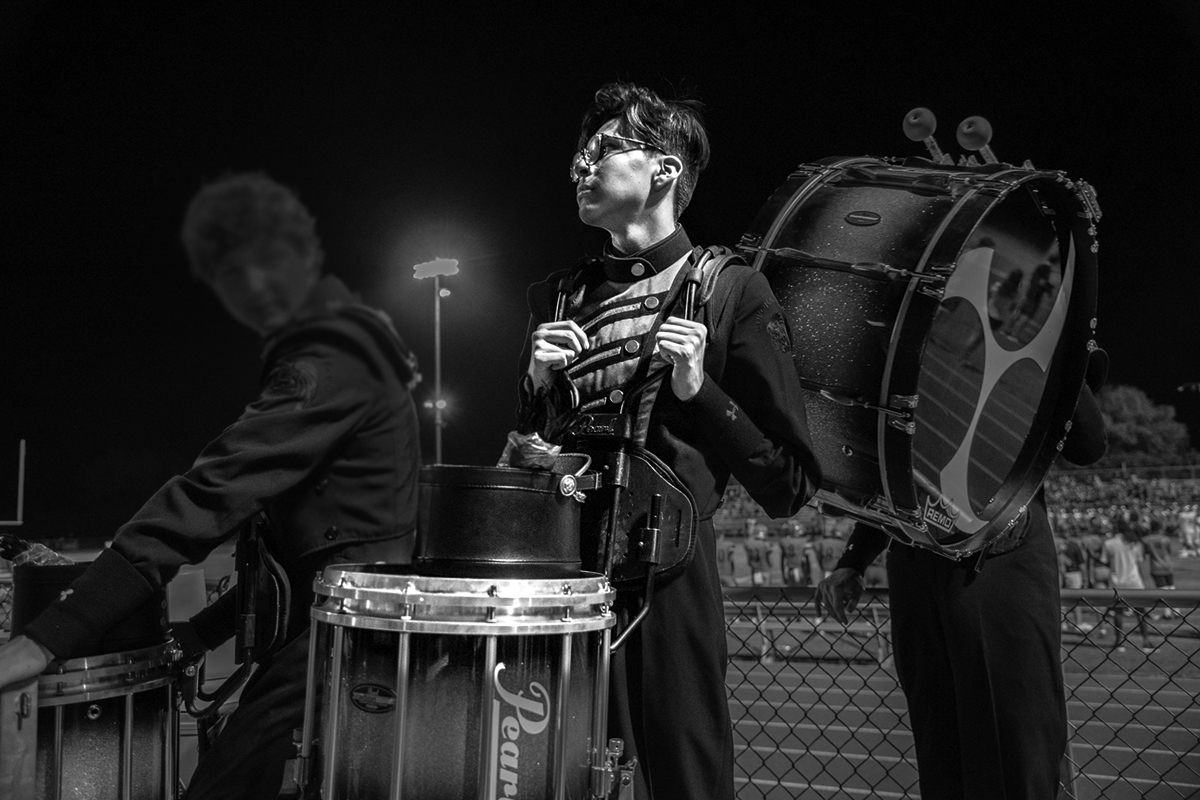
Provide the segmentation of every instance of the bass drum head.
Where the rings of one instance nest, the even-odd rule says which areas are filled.
[[[913,473],[921,513],[931,538],[943,544],[990,540],[1014,524],[1044,478],[1064,439],[1083,381],[1095,307],[1096,275],[1094,230],[1073,187],[1060,177],[1024,178],[991,207],[962,246],[933,321],[922,359],[914,412]]]

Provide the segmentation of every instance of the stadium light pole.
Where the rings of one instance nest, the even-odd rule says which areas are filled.
[[[436,258],[432,261],[426,262],[414,266],[414,277],[419,280],[431,277],[434,279],[434,396],[433,400],[435,433],[435,464],[442,464],[442,451],[443,411],[446,405],[441,393],[441,317],[440,306],[442,296],[449,295],[449,291],[441,287],[440,278],[444,275],[453,275],[458,273],[458,261],[454,259]]]

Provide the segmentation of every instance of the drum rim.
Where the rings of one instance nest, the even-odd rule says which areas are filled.
[[[148,647],[81,657],[73,659],[51,661],[43,675],[72,673],[92,671],[110,667],[125,667],[124,671],[143,666],[155,666],[165,661],[174,662],[180,657],[180,651],[173,638],[168,641]]]
[[[136,694],[169,685],[178,679],[178,663],[182,654],[173,640],[160,646],[56,662],[38,677],[39,705],[48,706],[65,705],[123,695]]]
[[[442,577],[405,572],[391,573],[362,568],[381,566],[369,564],[340,564],[325,568],[323,574],[314,581],[313,588],[317,594],[348,599],[394,599],[417,597],[455,598],[458,604],[504,607],[542,607],[587,605],[597,597],[609,603],[616,595],[606,575],[581,571],[577,577],[547,578],[498,578]],[[365,580],[356,576],[371,576],[374,580]]]
[[[84,688],[63,693],[43,694],[43,685],[39,680],[39,692],[38,703],[39,707],[53,707],[71,705],[123,696],[130,696],[170,686],[178,680],[177,674],[171,673],[142,683],[128,684],[110,688]]]
[[[310,614],[314,622],[344,628],[383,631],[387,632],[473,636],[553,636],[600,631],[615,627],[616,616],[608,611],[592,617],[553,620],[503,617],[490,622],[474,618],[459,621],[442,618],[416,618],[384,617],[324,610],[315,607]]]
[[[467,490],[518,490],[550,495],[574,500],[573,496],[564,494],[559,487],[566,474],[548,471],[513,467],[441,464],[421,467],[419,475],[419,486],[424,489]]]

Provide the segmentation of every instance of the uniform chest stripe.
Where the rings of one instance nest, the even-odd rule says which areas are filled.
[[[596,364],[603,360],[609,359],[615,356],[619,356],[618,360],[626,358],[636,358],[636,356],[631,356],[625,352],[619,343],[613,346],[600,349],[572,365],[568,371],[571,376],[579,375],[597,368]]]
[[[611,306],[606,306],[580,317],[576,320],[585,330],[602,326],[607,321],[617,317],[621,318],[633,316],[653,316],[657,314],[657,306],[652,310],[645,306],[645,297],[638,297],[633,301]]]
[[[609,370],[612,365],[624,362],[630,362],[636,366],[638,359],[636,355],[630,355],[621,350],[612,350],[602,354],[586,363],[581,363],[572,367],[568,375],[573,379],[585,379],[591,375]]]

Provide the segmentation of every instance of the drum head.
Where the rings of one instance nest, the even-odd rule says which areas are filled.
[[[990,208],[960,250],[926,342],[917,389],[920,401],[914,410],[913,473],[922,516],[934,540],[955,544],[987,529],[1011,525],[1043,479],[1062,441],[1082,384],[1095,301],[1095,259],[1086,225],[1080,226],[1079,200],[1061,181],[1036,176],[1022,181]]]
[[[832,159],[801,167],[768,201],[739,248],[769,281],[788,317],[813,443],[825,477],[817,498],[864,520],[955,557],[982,547],[1016,523],[1060,448],[1081,387],[1094,320],[1096,270],[1093,213],[1078,187],[1059,173],[995,166],[975,170],[938,168],[927,164],[899,166],[874,159]]]

